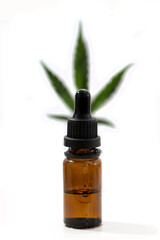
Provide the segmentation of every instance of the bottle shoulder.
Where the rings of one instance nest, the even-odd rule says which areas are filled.
[[[85,163],[97,165],[101,165],[101,159],[99,158],[93,158],[83,159],[77,158],[79,159],[75,158],[65,158],[63,162],[64,165],[67,164]]]

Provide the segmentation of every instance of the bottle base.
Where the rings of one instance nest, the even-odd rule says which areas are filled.
[[[101,225],[101,218],[64,218],[64,220],[65,226],[78,229],[93,228]]]

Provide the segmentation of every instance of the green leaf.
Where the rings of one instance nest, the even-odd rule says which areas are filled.
[[[120,71],[115,75],[111,78],[110,82],[106,84],[103,88],[96,96],[93,100],[92,102],[91,111],[94,112],[102,106],[113,94],[116,91],[120,84],[126,71],[133,65],[131,64],[129,64]]]
[[[48,114],[48,117],[51,118],[57,119],[60,120],[67,120],[71,117],[70,116],[60,115]]]
[[[72,117],[70,116],[62,115],[48,114],[48,117],[53,119],[62,120],[66,121],[67,120]],[[99,124],[103,124],[108,126],[114,128],[115,126],[110,120],[102,118],[97,118],[97,120]]]
[[[42,61],[40,62],[47,75],[49,79],[51,84],[59,96],[71,110],[74,110],[74,100],[70,92],[61,80],[52,72],[51,71]]]
[[[78,90],[79,89],[88,89],[88,56],[87,47],[85,42],[83,38],[82,31],[82,27],[80,23],[79,28],[79,33],[75,50],[74,59],[74,74],[75,84]]]
[[[97,118],[97,120],[99,124],[103,124],[113,128],[115,128],[115,126],[110,120],[102,118]]]

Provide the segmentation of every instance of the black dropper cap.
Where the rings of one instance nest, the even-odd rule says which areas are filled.
[[[97,122],[96,118],[93,118],[90,113],[91,106],[90,101],[90,93],[86,90],[84,89],[80,89],[82,90],[77,91],[75,97],[75,108],[74,112],[73,117],[68,120],[67,127],[67,134],[64,138],[64,145],[69,147],[78,148],[94,148],[100,146],[100,138],[97,134]]]

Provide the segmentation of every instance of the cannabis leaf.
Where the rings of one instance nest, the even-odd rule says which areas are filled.
[[[102,118],[97,118],[97,122],[101,124],[106,125],[110,127],[114,128],[115,126],[110,120]]]
[[[75,52],[74,61],[74,72],[75,82],[77,89],[88,89],[88,58],[87,47],[82,35],[82,28],[81,23],[79,27],[79,32],[78,39]]]
[[[52,72],[51,71],[41,60],[41,64],[45,71],[50,81],[51,85],[52,85],[59,96],[71,110],[74,110],[74,102],[73,98],[71,94],[67,88],[61,80]]]
[[[48,117],[60,120],[68,120],[71,116],[60,115],[48,114]]]
[[[53,119],[62,120],[67,120],[72,117],[70,116],[62,115],[48,114],[48,117]],[[103,118],[99,118],[98,117],[97,122],[101,124],[106,125],[113,128],[115,127],[113,123],[109,120]]]
[[[74,77],[75,85],[77,89],[88,89],[89,82],[88,75],[88,50],[87,45],[83,37],[82,30],[82,26],[80,23],[79,26],[78,36],[75,49],[73,62],[74,70]],[[133,64],[129,64],[118,72],[111,78],[109,82],[105,84],[103,88],[99,91],[93,99],[91,105],[91,110],[93,114],[95,112],[111,99],[111,98],[118,89],[123,80],[124,76],[127,71],[132,65]],[[65,85],[63,81],[47,67],[45,63],[41,61],[41,64],[52,86],[58,95],[70,109],[73,113],[74,107],[74,100],[72,95],[69,90]],[[113,123],[109,120],[105,118],[97,118],[98,123],[103,124],[110,127],[115,127]],[[71,117],[64,115],[49,114],[48,116],[53,119],[56,119],[65,121],[69,118]]]
[[[110,82],[103,87],[101,91],[97,94],[95,98],[93,99],[91,107],[91,111],[94,112],[100,108],[113,94],[116,91],[120,84],[126,71],[133,65],[131,64],[130,64],[125,67],[119,72],[111,78]]]

